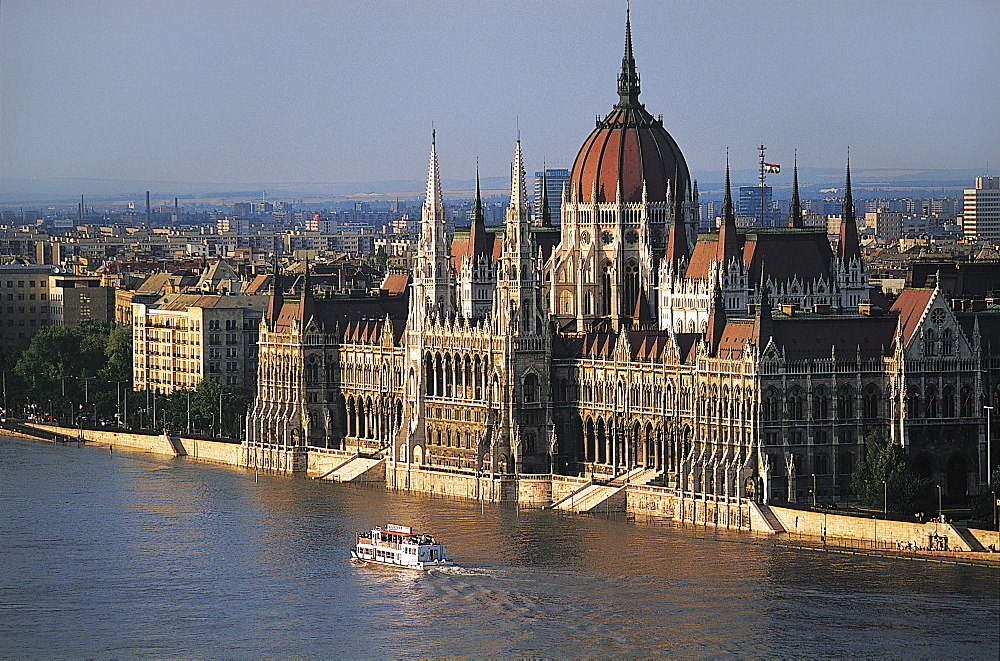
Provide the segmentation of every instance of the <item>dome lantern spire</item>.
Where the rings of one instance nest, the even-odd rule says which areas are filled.
[[[630,23],[630,11],[627,6],[626,21],[625,51],[622,62],[622,71],[618,81],[618,92],[620,96],[619,107],[638,106],[638,98],[640,91],[640,84],[633,54]]]

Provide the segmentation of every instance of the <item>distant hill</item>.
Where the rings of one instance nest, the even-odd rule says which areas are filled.
[[[309,201],[347,199],[384,199],[422,200],[427,182],[421,180],[398,180],[318,183],[306,182],[224,183],[203,183],[145,180],[119,180],[68,178],[46,180],[24,179],[0,179],[0,206],[24,206],[77,204],[82,194],[88,204],[135,202],[145,204],[145,191],[150,191],[153,205],[171,203],[175,197],[181,200],[214,200],[220,203],[260,198],[262,193],[275,200],[303,199]],[[899,169],[852,169],[852,184],[858,197],[887,196],[891,197],[956,195],[961,189],[972,186],[975,177],[984,174],[976,170]],[[799,168],[800,194],[808,199],[838,194],[844,183],[844,169]],[[711,200],[722,193],[725,171],[693,171],[692,176],[699,182],[699,191]],[[474,190],[475,179],[445,179],[442,184],[446,198],[469,198]],[[792,168],[786,166],[779,174],[767,176],[767,183],[775,188],[777,199],[786,198],[792,182]],[[480,180],[484,195],[509,192],[507,177],[486,177]],[[734,188],[758,184],[758,172],[745,169],[730,172]]]

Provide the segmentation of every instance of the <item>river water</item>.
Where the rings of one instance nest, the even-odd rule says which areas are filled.
[[[0,657],[247,657],[582,656],[799,656],[997,658],[1000,620],[1000,572],[988,569],[818,553],[747,543],[750,538],[728,532],[536,511],[268,475],[180,459],[92,447],[64,446],[0,437]],[[443,540],[456,567],[421,573],[354,565],[348,559],[354,532],[388,522],[410,524]]]

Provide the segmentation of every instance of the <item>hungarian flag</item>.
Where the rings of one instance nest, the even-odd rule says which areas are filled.
[[[780,172],[780,165],[765,163],[763,165],[763,169],[765,173],[776,174]]]

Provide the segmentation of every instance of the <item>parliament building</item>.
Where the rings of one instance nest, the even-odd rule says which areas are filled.
[[[307,273],[294,283],[277,282],[260,326],[257,398],[247,422],[246,463],[253,466],[302,470],[316,457],[365,457],[394,486],[407,488],[414,473],[449,479],[502,480],[513,486],[569,476],[597,483],[649,486],[685,499],[724,503],[832,501],[850,497],[850,476],[870,432],[879,431],[905,447],[915,470],[941,483],[945,496],[976,493],[985,478],[985,407],[1000,397],[1000,308],[993,299],[963,300],[941,286],[905,290],[892,303],[871,285],[859,241],[848,165],[839,238],[803,226],[796,179],[787,227],[737,227],[727,171],[723,216],[716,232],[697,234],[698,193],[679,145],[642,103],[628,22],[616,105],[583,142],[563,191],[560,222],[553,228],[544,195],[534,215],[529,204],[520,140],[514,148],[509,206],[500,232],[486,230],[478,187],[469,235],[450,232],[440,184],[436,140],[432,140],[419,244],[411,274],[393,274],[402,293],[363,298],[315,297]]]

